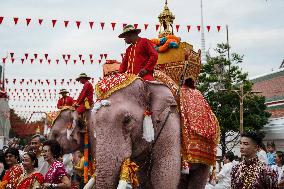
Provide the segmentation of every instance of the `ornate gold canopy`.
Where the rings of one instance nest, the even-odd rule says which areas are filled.
[[[165,2],[164,10],[160,13],[160,15],[158,17],[160,24],[161,25],[159,33],[159,37],[163,37],[169,35],[173,35],[173,22],[175,18],[175,17],[169,9],[167,5],[167,0]],[[163,26],[163,31],[162,29]]]

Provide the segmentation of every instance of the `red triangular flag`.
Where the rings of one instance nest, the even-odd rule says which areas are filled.
[[[91,64],[93,64],[93,60],[92,59],[90,60]]]
[[[74,63],[75,65],[77,60],[75,59],[74,59]]]
[[[38,19],[39,24],[41,25],[43,21],[43,19]]]
[[[26,18],[27,27],[30,23],[31,19],[31,18]]]
[[[201,28],[201,26],[197,26],[198,32],[200,32]]]
[[[68,64],[68,60],[65,60],[65,64],[67,65]]]
[[[43,60],[44,59],[40,59],[40,64],[42,64]]]
[[[188,33],[191,28],[191,26],[189,25],[187,25],[187,29]]]
[[[34,59],[30,59],[31,63],[32,65],[34,60]]]
[[[94,22],[93,21],[89,21],[90,28],[92,29],[93,27]]]
[[[105,23],[103,22],[101,22],[100,24],[101,26],[102,31],[104,28]]]
[[[57,21],[58,20],[52,20],[52,27],[55,27],[55,25]]]
[[[23,65],[24,62],[24,59],[22,57],[21,61]]]
[[[147,31],[148,25],[149,24],[144,24],[145,31],[146,29]]]
[[[13,58],[14,54],[12,51],[10,54],[11,58]]]
[[[68,25],[69,21],[65,20],[67,21],[64,21],[64,23],[65,29]]]
[[[208,33],[210,30],[210,26],[206,26]]]
[[[107,54],[104,54],[104,58],[107,59]]]
[[[122,27],[123,25],[123,28],[128,24],[124,23],[123,23]]]
[[[59,64],[59,60],[57,58],[56,60],[56,64]]]
[[[28,53],[25,53],[25,57],[27,60],[28,56]]]
[[[48,59],[48,64],[50,64],[51,63],[51,59]]]
[[[218,25],[217,28],[218,33],[219,32],[221,28],[222,27]]]
[[[93,55],[91,54],[89,54],[90,59],[92,59]]]
[[[160,26],[159,24],[156,24],[156,30],[157,32]]]
[[[14,20],[15,26],[18,22],[19,18],[15,17],[13,18]]]
[[[70,54],[67,55],[68,60],[70,60]]]
[[[62,56],[65,61],[65,59],[66,55],[64,53]]]
[[[79,29],[81,22],[82,21],[76,21],[77,28]]]
[[[85,61],[86,60],[81,60],[84,66]]]
[[[44,54],[46,60],[48,58],[48,54]]]
[[[116,23],[111,23],[112,28],[114,31]]]
[[[79,54],[79,59],[82,60],[82,54]]]
[[[98,60],[99,64],[101,63],[101,60]]]
[[[135,29],[137,29],[138,25],[139,24],[134,24]]]
[[[11,62],[14,63],[15,59],[13,58],[11,58]]]
[[[179,29],[180,25],[176,25],[176,31],[179,32]]]
[[[0,24],[2,24],[2,22],[4,18],[5,17],[0,17]]]
[[[102,59],[103,58],[103,54],[100,54],[100,58]]]
[[[34,56],[36,60],[38,55],[38,54],[35,53]]]

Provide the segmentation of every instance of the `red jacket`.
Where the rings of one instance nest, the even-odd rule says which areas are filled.
[[[158,55],[156,51],[151,43],[148,39],[144,38],[138,38],[137,42],[133,45],[133,44],[128,47],[125,54],[119,69],[119,72],[122,73],[126,72],[137,75],[142,69],[145,69],[149,72],[142,78],[145,80],[154,80],[153,75],[153,71],[156,64],[157,63]]]
[[[72,106],[73,104],[73,98],[69,96],[65,96],[67,97],[63,97],[59,99],[57,104],[57,108],[60,109],[63,107],[61,106]]]
[[[85,98],[87,98],[90,105],[92,105],[94,103],[93,100],[93,96],[94,90],[92,85],[88,80],[84,85],[82,90],[77,100],[76,101],[77,104],[79,105],[84,104]]]

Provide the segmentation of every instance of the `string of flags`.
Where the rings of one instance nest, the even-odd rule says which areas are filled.
[[[11,22],[15,25],[22,24],[22,23],[26,25],[26,26],[30,26],[33,21],[35,25],[36,24],[40,26],[45,25],[50,26],[54,28],[60,24],[66,28],[70,28],[72,24],[74,26],[78,29],[80,29],[82,25],[88,25],[88,27],[92,30],[98,23],[98,28],[99,26],[101,30],[104,30],[106,25],[109,25],[113,31],[114,31],[117,26],[119,25],[123,28],[128,24],[126,23],[119,23],[115,22],[107,23],[103,21],[96,22],[92,20],[85,22],[79,20],[73,21],[68,20],[50,19],[52,20],[40,18],[34,19],[33,19],[29,17],[27,18],[18,18],[20,17],[7,18],[3,16],[0,16],[0,26],[4,24],[4,22]],[[185,25],[185,26],[178,24],[177,23],[174,27],[176,31],[177,32],[178,32],[182,29],[188,31],[186,32],[190,32],[194,28],[196,28],[199,33],[201,29],[200,25],[195,26],[191,25]],[[142,24],[138,24],[136,23],[132,25],[136,28],[141,27],[139,28],[144,28],[144,30],[146,30],[150,27],[155,29],[157,32],[160,28],[160,24],[148,24],[146,23]],[[221,25],[212,26],[208,25],[207,24],[206,28],[209,33],[215,27],[218,33],[221,29]]]

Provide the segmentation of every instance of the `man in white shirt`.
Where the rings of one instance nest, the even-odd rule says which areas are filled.
[[[36,170],[41,173],[41,174],[45,176],[46,172],[47,173],[49,166],[50,165],[46,162],[41,154],[41,150],[42,144],[44,137],[40,135],[34,135],[31,140],[31,142],[30,146],[33,151],[34,151],[37,156],[38,160],[38,168]]]
[[[231,189],[231,173],[233,165],[233,163],[232,163],[234,159],[234,153],[232,152],[227,152],[224,157],[224,159],[223,157],[224,165],[219,173],[217,174],[216,179],[218,183],[215,185],[215,189]]]

